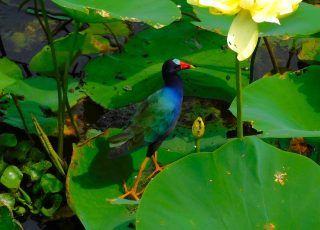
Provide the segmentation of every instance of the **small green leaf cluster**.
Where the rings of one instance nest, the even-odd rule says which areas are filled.
[[[23,140],[18,142],[14,134],[7,133],[1,133],[0,138],[0,206],[6,206],[16,216],[25,216],[31,213],[48,217],[52,217],[58,209],[63,201],[63,197],[60,192],[63,190],[63,183],[57,177],[50,173],[50,168],[52,167],[52,163],[46,159],[46,155],[28,141]],[[5,220],[4,218],[0,218],[0,226]]]

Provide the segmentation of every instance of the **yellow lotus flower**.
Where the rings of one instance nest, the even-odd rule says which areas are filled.
[[[218,15],[232,15],[237,14],[232,23],[228,33],[228,39],[227,37],[228,46],[238,54],[237,58],[240,61],[244,60],[250,57],[256,46],[259,36],[259,32],[257,23],[266,22],[280,24],[279,18],[283,17],[293,12],[298,8],[299,4],[302,0],[187,0],[188,3],[194,5],[202,7],[209,7],[210,13]]]

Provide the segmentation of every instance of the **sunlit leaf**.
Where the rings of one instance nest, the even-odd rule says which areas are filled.
[[[54,3],[58,5],[61,9],[72,17],[79,21],[96,23],[101,22],[107,22],[111,18],[112,18],[136,22],[138,21],[142,21],[156,28],[160,28],[167,25],[181,17],[181,14],[176,5],[172,1],[166,0],[157,1],[155,0],[138,0],[122,1],[112,0],[106,1],[100,0],[96,1],[74,0],[53,0]]]
[[[79,51],[82,47],[86,38],[86,34],[82,34],[78,33],[76,37],[74,33],[72,33],[64,37],[54,40],[53,45],[55,49],[55,52],[57,64],[57,68],[62,74],[70,56],[69,64],[71,64],[74,59],[79,53]],[[49,45],[46,45],[34,56],[30,62],[30,69],[35,72],[41,73],[54,76],[55,72],[51,49]],[[71,54],[72,51],[72,56]]]
[[[58,107],[58,101],[57,84],[55,80],[51,78],[41,77],[33,77],[22,81],[18,81],[13,85],[7,88],[8,91],[13,93],[17,95],[23,96],[25,101],[37,103],[47,109],[51,109],[53,111],[57,111]],[[77,89],[79,82],[73,79],[69,79],[68,84],[68,99],[71,106],[75,105],[79,99],[86,96]]]
[[[123,194],[123,183],[125,180],[130,187],[141,163],[146,154],[146,147],[127,156],[117,159],[108,159],[108,147],[107,136],[103,135],[79,145],[74,148],[72,158],[67,177],[67,193],[68,203],[80,219],[85,228],[90,229],[111,229],[116,228],[129,230],[133,222],[134,224],[136,205],[127,205],[111,204],[109,199],[113,199]],[[160,158],[160,163],[167,163],[184,156],[178,153],[159,150],[158,154]],[[150,173],[151,168],[148,167],[146,173]],[[110,133],[115,133],[111,129]]]
[[[320,82],[319,74],[320,66],[311,66],[303,70],[293,73],[289,73],[285,76],[281,76],[277,75],[261,79],[255,82],[244,89],[243,96],[244,107],[243,116],[244,120],[253,121],[254,128],[263,131],[262,137],[320,137],[320,118],[319,114],[320,110],[320,94],[318,94]],[[236,103],[234,100],[230,109],[236,115]]]
[[[197,66],[197,68],[185,71],[180,73],[184,81],[184,87],[185,95],[189,95],[210,98],[215,98],[230,101],[235,97],[235,82],[234,53],[226,47],[226,38],[206,31],[200,31],[188,23],[182,22],[178,22],[159,30],[156,30],[151,28],[138,34],[125,45],[125,52],[121,54],[117,54],[99,57],[89,62],[86,67],[85,92],[97,103],[108,108],[118,108],[144,99],[163,85],[163,81],[161,75],[161,70],[163,62],[171,58],[179,58]],[[250,66],[248,62],[242,62],[244,68]],[[243,76],[248,77],[248,71],[243,71]],[[248,82],[244,80],[244,85]]]
[[[169,166],[151,181],[141,199],[136,218],[137,229],[209,229],[233,229],[236,225],[236,229],[287,229],[290,225],[290,229],[317,229],[320,224],[318,202],[320,198],[320,167],[311,160],[305,157],[278,149],[254,137],[247,137],[241,140],[237,139],[231,141],[212,153],[205,153],[193,154]]]
[[[19,104],[23,112],[23,115],[26,121],[26,124],[31,134],[32,133],[36,133],[36,131],[34,125],[33,126],[31,115],[33,114],[38,120],[41,125],[41,126],[45,131],[47,135],[53,135],[57,134],[57,119],[53,117],[49,117],[44,113],[44,109],[41,109],[41,106],[37,103],[29,101],[20,101]],[[1,111],[4,113],[4,117],[3,122],[4,122],[18,128],[23,129],[24,129],[23,123],[21,119],[20,115],[17,109],[12,101],[9,102],[9,107],[6,109]]]
[[[302,42],[302,46],[300,51],[298,55],[298,58],[303,61],[309,63],[309,64],[318,63],[320,62],[320,38],[305,38],[307,39],[302,39],[301,44]]]
[[[0,58],[0,80],[1,78],[0,85],[0,93],[8,86],[13,84],[18,80],[24,79],[23,78],[22,72],[21,70],[17,64],[7,58]]]

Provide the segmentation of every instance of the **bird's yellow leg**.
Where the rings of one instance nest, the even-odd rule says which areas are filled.
[[[145,169],[147,164],[150,159],[150,157],[146,157],[140,166],[140,168],[137,177],[136,177],[133,185],[131,189],[129,191],[125,183],[124,184],[125,194],[121,195],[123,196],[118,197],[119,199],[123,199],[127,197],[131,197],[136,200],[139,200],[139,196],[143,193],[143,190],[139,192],[137,191],[139,183],[141,179],[143,172]]]
[[[152,178],[158,173],[162,171],[165,167],[166,166],[160,166],[157,159],[157,152],[155,152],[151,157],[152,161],[154,165],[154,169],[152,173],[147,177],[147,179],[151,179]]]

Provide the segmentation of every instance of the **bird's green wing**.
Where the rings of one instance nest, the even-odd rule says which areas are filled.
[[[134,136],[138,139],[147,143],[151,143],[155,141],[159,137],[163,135],[168,131],[175,121],[175,117],[176,109],[175,104],[167,98],[165,93],[163,90],[159,90],[140,105],[137,112],[132,121],[130,128],[133,132]]]

